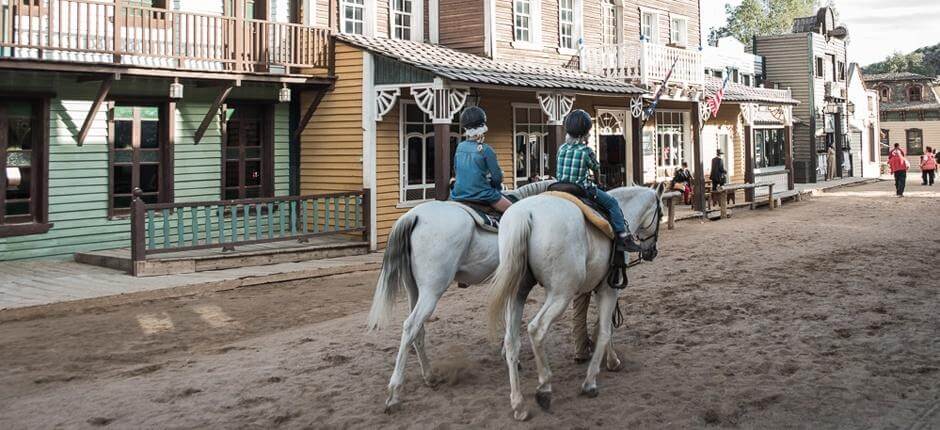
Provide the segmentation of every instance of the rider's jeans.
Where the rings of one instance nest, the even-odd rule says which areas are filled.
[[[626,224],[624,216],[615,198],[614,198],[604,191],[594,187],[586,190],[589,193],[593,193],[596,201],[607,209],[611,219],[612,228],[618,235],[621,233],[626,232]]]

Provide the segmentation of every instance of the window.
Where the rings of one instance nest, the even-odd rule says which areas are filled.
[[[874,135],[875,130],[873,126],[869,126],[868,130],[869,144],[869,162],[877,162],[876,151],[876,144],[875,133]]]
[[[884,102],[888,102],[890,97],[890,91],[889,87],[885,86],[879,87],[880,101]]]
[[[225,117],[223,133],[224,146],[222,156],[222,199],[243,199],[273,196],[273,111],[270,106],[257,104],[233,104],[223,110]]]
[[[837,73],[838,81],[845,81],[845,65],[843,62],[839,61],[837,63]]]
[[[392,12],[391,10],[392,20],[391,24],[392,32],[392,37],[396,39],[411,40],[413,31],[413,0],[392,0]]]
[[[681,165],[685,160],[686,140],[685,136],[686,124],[683,112],[665,112],[661,111],[656,113],[657,157],[657,175],[661,177],[668,175]]]
[[[643,39],[656,43],[659,38],[658,20],[659,16],[656,12],[650,11],[641,11],[641,35]]]
[[[886,129],[881,129],[880,149],[881,156],[886,157],[888,156],[891,148],[890,141],[890,130]]]
[[[614,0],[602,0],[601,4],[602,33],[602,44],[607,45],[612,45],[620,42],[620,28],[619,9]]]
[[[559,0],[559,48],[564,49],[573,50],[577,48],[576,41],[579,35],[578,27],[576,23],[576,0]]]
[[[684,17],[674,16],[670,20],[670,42],[674,45],[685,47],[688,43],[688,19]]]
[[[361,35],[365,34],[365,0],[340,0],[341,10],[341,29],[343,33]]]
[[[922,101],[922,87],[919,85],[912,85],[908,90],[908,97],[909,101],[914,102],[918,102]]]
[[[824,65],[823,58],[819,57],[815,57],[815,77],[818,78],[823,78],[824,76]]]
[[[827,62],[828,66],[828,70],[826,73],[826,80],[831,82],[832,81],[836,81],[837,65],[836,59],[834,55],[830,54],[826,54]]]
[[[785,154],[784,129],[755,129],[754,134],[755,146],[754,144],[755,160],[755,168],[768,168],[772,167],[785,166]]]
[[[908,129],[906,132],[906,137],[907,155],[912,156],[919,156],[924,154],[922,129]]]
[[[752,84],[751,76],[746,74],[744,74],[743,77],[743,84],[746,86],[751,86]]]
[[[532,19],[531,0],[514,0],[514,6],[515,40],[522,42],[532,42],[531,28],[532,24]]]
[[[23,99],[12,97],[4,97],[0,103],[0,237],[41,233],[48,231],[47,216],[47,186],[48,170],[47,153],[48,101],[44,99]]]
[[[434,125],[429,117],[413,102],[403,101],[400,108],[401,116],[401,137],[400,198],[400,202],[418,202],[434,198],[435,175],[434,164]],[[450,131],[450,159],[453,160],[453,155],[460,138],[459,125],[453,124]]]
[[[514,168],[515,186],[520,186],[528,184],[530,178],[547,174],[550,168],[548,152],[545,146],[548,133],[547,125],[547,119],[539,106],[520,106],[514,107],[513,125],[514,141]]]
[[[169,178],[171,170],[168,160],[167,135],[164,126],[166,115],[166,109],[157,105],[141,105],[117,104],[111,109],[109,126],[110,164],[110,179],[109,196],[111,217],[129,214],[134,188],[140,188],[142,192],[142,200],[146,203],[167,202],[171,194],[169,189],[173,182]]]

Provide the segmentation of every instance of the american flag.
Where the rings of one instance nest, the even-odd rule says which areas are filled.
[[[707,98],[706,103],[711,113],[711,117],[716,117],[718,112],[724,96],[724,92],[728,81],[731,74],[729,70],[726,70],[725,76],[723,80],[722,84],[719,90],[712,96]]]
[[[650,105],[646,110],[646,119],[651,118],[655,112],[656,108],[661,97],[667,88],[667,84],[669,80],[678,61],[678,56],[672,64],[653,100]]]

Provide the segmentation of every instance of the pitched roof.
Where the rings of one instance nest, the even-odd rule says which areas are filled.
[[[793,98],[787,90],[783,90],[748,86],[742,84],[734,83],[729,81],[725,89],[724,100],[734,102],[753,102],[775,104],[781,104],[796,105],[800,102]],[[721,87],[722,83],[722,79],[714,77],[706,77],[705,84],[705,91],[707,95],[714,95]]]
[[[922,80],[933,80],[934,78],[915,73],[907,72],[892,72],[894,73],[871,74],[864,74],[863,77],[866,82],[896,81],[909,80],[913,80],[917,81]]]
[[[886,112],[918,111],[923,110],[940,110],[940,103],[934,102],[882,102],[880,106],[880,110]]]
[[[560,67],[548,67],[494,60],[437,45],[397,39],[367,37],[358,35],[341,34],[336,36],[340,40],[379,55],[385,56],[433,74],[437,76],[457,82],[532,88],[537,89],[570,90],[592,92],[622,94],[641,94],[646,92],[638,87],[621,81]]]

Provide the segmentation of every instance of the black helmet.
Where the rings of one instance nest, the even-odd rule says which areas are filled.
[[[464,129],[477,129],[487,124],[486,115],[484,110],[476,106],[472,106],[465,109],[460,116],[460,126]]]
[[[572,137],[577,138],[581,138],[588,134],[592,126],[592,121],[589,114],[585,111],[581,109],[577,109],[570,112],[566,117],[564,121],[565,132]]]

